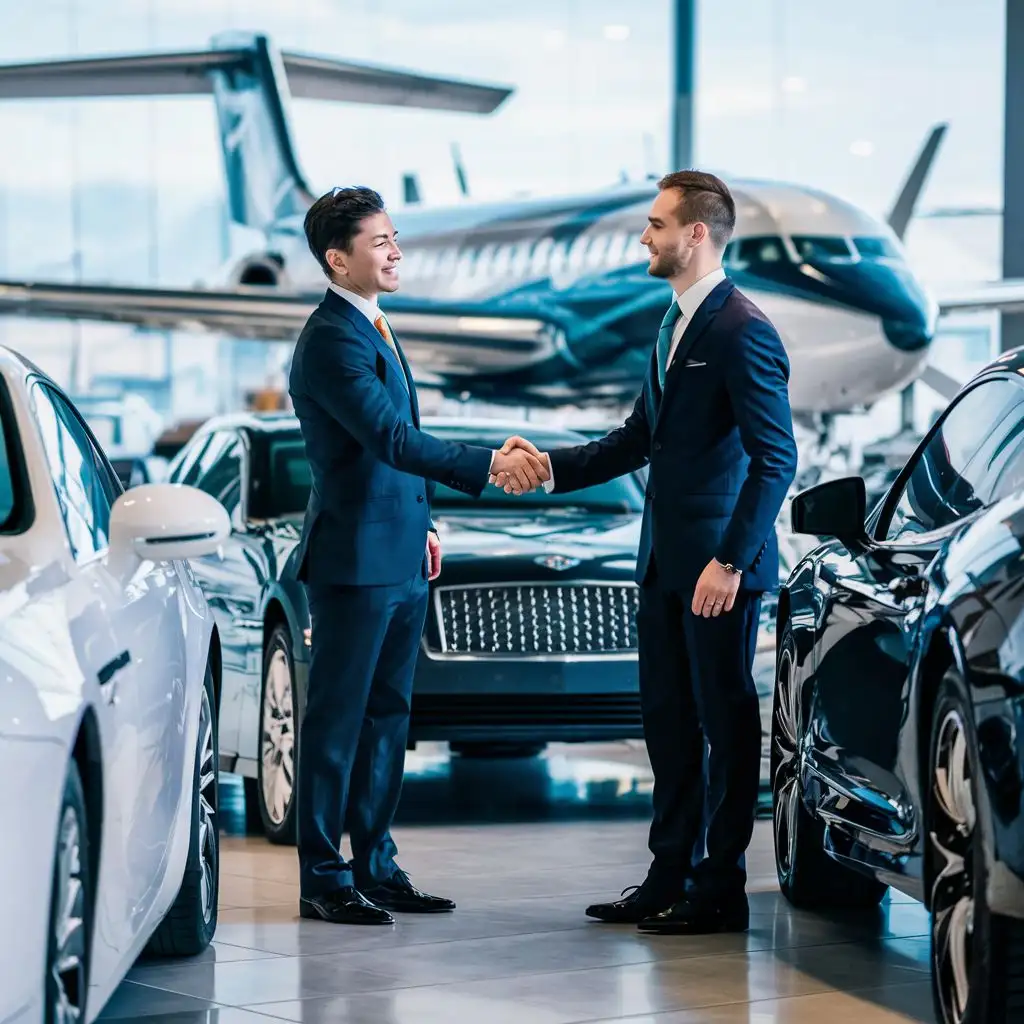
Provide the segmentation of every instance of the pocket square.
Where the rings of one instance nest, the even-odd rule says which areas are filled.
[[[698,361],[690,359],[686,359],[684,364],[684,368],[697,368],[707,366],[706,362]]]

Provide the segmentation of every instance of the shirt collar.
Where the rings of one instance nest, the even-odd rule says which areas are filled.
[[[373,324],[380,314],[379,306],[375,300],[368,299],[338,285],[331,280],[328,288],[350,303],[365,316]]]
[[[688,320],[692,319],[701,304],[710,293],[726,276],[724,268],[719,267],[700,278],[682,293],[675,297],[684,318]]]

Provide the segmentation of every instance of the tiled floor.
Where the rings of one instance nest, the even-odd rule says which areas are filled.
[[[645,813],[642,794],[621,813],[576,814],[575,820],[539,820],[535,810],[498,823],[414,824],[422,779],[412,781],[402,803],[417,807],[395,831],[401,862],[418,886],[458,901],[454,915],[400,918],[393,928],[348,928],[299,920],[296,853],[253,836],[224,835],[219,928],[214,946],[197,961],[139,964],[109,1002],[102,1019],[191,1024],[268,1024],[268,1020],[381,1024],[562,1024],[629,1019],[634,1024],[682,1024],[686,1022],[828,1022],[931,1021],[926,916],[919,905],[894,893],[872,919],[837,923],[792,911],[776,891],[769,822],[759,822],[750,856],[751,928],[747,935],[691,938],[642,936],[631,927],[602,925],[584,918],[584,906],[642,880],[647,869]],[[615,806],[636,789],[618,781],[602,790]]]

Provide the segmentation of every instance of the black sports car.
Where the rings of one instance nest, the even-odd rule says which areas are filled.
[[[930,430],[877,506],[867,515],[864,482],[858,477],[834,480],[805,491],[792,501],[793,529],[828,540],[799,562],[780,592],[777,615],[778,652],[772,722],[771,775],[778,877],[783,892],[794,905],[809,908],[875,906],[891,885],[924,902],[931,912],[933,992],[938,1020],[961,1023],[1024,1019],[1024,823],[1021,819],[1024,754],[1024,566],[1024,350],[1002,357],[965,387]]]

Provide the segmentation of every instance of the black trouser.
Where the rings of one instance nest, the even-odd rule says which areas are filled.
[[[761,732],[758,699],[752,676],[761,594],[739,591],[733,609],[709,619],[691,612],[692,593],[663,589],[653,567],[641,589],[638,617],[640,687],[645,738],[654,774],[653,819],[648,843],[654,856],[652,874],[669,885],[687,871],[701,848],[702,825],[706,825],[707,855],[693,872],[698,885],[725,896],[742,892],[746,878],[744,855],[752,835],[760,779]]]
[[[307,585],[312,626],[310,671],[299,745],[297,835],[302,896],[321,895],[346,885],[363,887],[389,879],[396,869],[396,847],[389,832],[402,787],[414,671],[427,608],[428,584],[420,573],[403,585],[347,587]],[[340,853],[342,830],[349,832],[353,855],[350,863]]]

